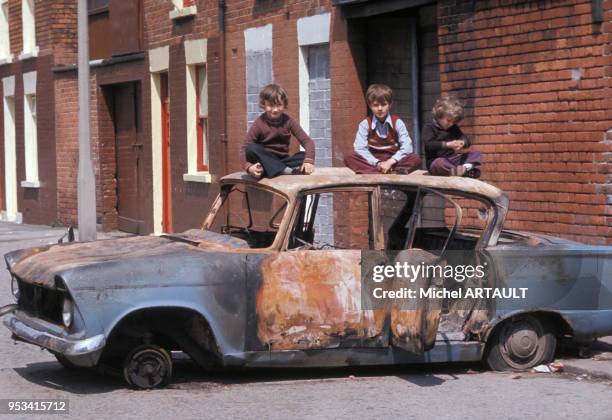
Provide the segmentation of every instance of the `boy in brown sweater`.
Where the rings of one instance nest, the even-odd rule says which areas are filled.
[[[270,84],[261,91],[259,97],[260,106],[264,111],[254,122],[248,131],[243,145],[240,152],[240,158],[246,171],[252,176],[259,179],[265,176],[269,178],[284,174],[311,174],[314,170],[315,148],[313,140],[304,132],[299,123],[283,112],[288,104],[286,91],[280,86],[275,84]],[[289,156],[289,145],[292,134],[305,149],[293,155]]]

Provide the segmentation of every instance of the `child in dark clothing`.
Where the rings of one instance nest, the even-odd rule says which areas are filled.
[[[283,112],[288,104],[287,94],[283,88],[275,84],[270,84],[261,91],[259,96],[260,106],[264,111],[254,122],[248,131],[243,145],[240,152],[240,158],[246,171],[252,176],[258,179],[266,176],[271,178],[283,174],[311,174],[314,170],[315,146],[313,140],[304,132],[299,123]],[[295,136],[305,150],[290,156],[288,152],[291,135]]]
[[[408,174],[419,168],[421,164],[421,158],[413,152],[412,141],[402,120],[389,112],[392,104],[392,91],[390,87],[380,84],[372,84],[366,92],[366,101],[372,115],[363,120],[359,125],[354,144],[354,151],[345,157],[344,161],[346,166],[359,174],[384,174],[391,173]]]
[[[457,125],[463,116],[463,108],[459,100],[453,97],[443,97],[437,100],[432,112],[433,120],[424,125],[421,137],[425,147],[427,168],[432,175],[449,176],[463,176],[475,178],[480,178],[481,153],[471,147],[472,142],[465,136]]]

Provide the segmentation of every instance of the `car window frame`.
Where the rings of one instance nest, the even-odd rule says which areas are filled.
[[[457,206],[463,214],[464,208],[447,195],[457,196],[479,201],[485,205],[487,209],[487,219],[477,242],[475,246],[475,250],[482,250],[488,246],[493,230],[497,224],[498,214],[497,208],[494,202],[485,196],[465,192],[458,190],[454,190],[438,188],[426,187],[419,185],[411,185],[401,184],[385,183],[378,186],[380,189],[384,188],[402,190],[410,190],[416,192],[417,195],[413,209],[413,214],[418,204],[422,203],[422,198],[421,191],[430,192],[441,196],[446,200]],[[412,224],[416,223],[416,218],[411,217],[409,230],[407,234],[413,236],[406,243],[408,246],[403,249],[412,249],[413,237],[415,231]],[[461,217],[454,232],[461,230]],[[379,199],[383,196],[379,190]],[[446,241],[444,249],[448,244]],[[419,214],[423,209],[419,209]],[[384,231],[383,233],[383,243],[384,241]]]
[[[283,241],[286,236],[287,223],[288,215],[293,212],[295,205],[295,200],[284,192],[280,190],[259,183],[246,181],[248,182],[230,182],[222,183],[219,191],[201,226],[201,230],[209,230],[209,229],[226,200],[233,187],[250,187],[270,192],[279,196],[285,200],[285,213],[280,224],[273,242],[269,247],[261,248],[247,248],[250,252],[273,251],[278,250]],[[277,213],[273,213],[274,218],[278,217]]]
[[[290,237],[293,231],[302,201],[305,200],[308,195],[341,192],[366,192],[371,193],[369,200],[369,204],[371,209],[372,225],[372,232],[374,244],[373,250],[384,250],[384,236],[382,226],[380,219],[379,205],[380,201],[380,190],[379,185],[343,185],[339,186],[319,187],[301,190],[296,195],[291,211],[291,216],[286,226],[284,241],[281,244],[280,252],[291,252],[300,248],[288,248]],[[317,249],[309,249],[312,251],[334,251],[334,249],[323,250]],[[361,249],[354,251],[362,251]]]

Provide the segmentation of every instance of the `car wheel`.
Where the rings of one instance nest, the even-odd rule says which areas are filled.
[[[517,371],[529,369],[537,365],[550,362],[554,357],[556,346],[556,339],[549,325],[530,315],[526,315],[505,321],[494,333],[490,339],[489,350],[486,356],[486,363],[491,369],[499,371]]]
[[[170,354],[164,349],[158,346],[148,344],[137,347],[129,353],[124,362],[123,367],[123,374],[124,378],[129,385],[137,389],[150,389],[166,386],[170,381],[172,373],[172,362]]]
[[[60,354],[54,354],[54,355],[56,359],[62,366],[64,368],[68,370],[79,370],[84,369],[84,368],[75,364],[70,361],[64,356]]]

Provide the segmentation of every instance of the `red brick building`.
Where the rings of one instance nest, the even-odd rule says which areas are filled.
[[[290,0],[144,0],[132,2],[90,0],[92,102],[92,143],[96,172],[98,222],[105,228],[141,232],[179,231],[199,225],[217,190],[218,177],[241,168],[236,156],[248,125],[258,114],[257,91],[271,80],[284,86],[290,97],[289,113],[298,118],[317,143],[318,166],[341,166],[343,154],[350,150],[357,125],[367,112],[362,95],[369,83],[388,83],[396,93],[394,109],[405,121],[419,149],[419,128],[428,118],[432,104],[441,93],[454,93],[466,102],[467,117],[461,125],[485,154],[484,178],[508,192],[511,200],[507,228],[536,231],[597,244],[612,244],[612,112],[609,105],[612,86],[612,1],[562,1]],[[21,5],[29,0],[1,0],[7,5],[12,61],[0,64],[2,80],[14,76],[14,100],[5,98],[0,117],[3,161],[2,208],[10,217],[15,201],[25,223],[76,223],[77,124],[76,81],[76,8],[73,2],[35,2],[37,57],[21,57]],[[17,182],[26,179],[26,116],[23,88],[30,80],[22,75],[37,68],[36,96],[51,103],[38,119],[38,168],[40,187],[16,183],[17,199],[11,202],[5,124],[14,120]],[[3,115],[14,101],[14,119]]]

